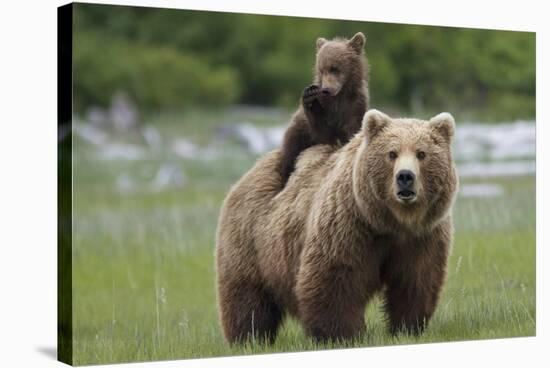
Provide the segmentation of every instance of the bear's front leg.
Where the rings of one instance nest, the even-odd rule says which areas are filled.
[[[390,333],[394,335],[400,332],[406,332],[418,335],[422,333],[430,320],[435,308],[438,297],[439,291],[434,289],[430,290],[419,285],[415,285],[402,279],[400,282],[395,282],[389,285],[385,297],[386,301],[385,305],[389,318],[390,328]]]
[[[392,335],[402,331],[420,335],[426,327],[434,312],[446,278],[447,258],[450,241],[439,239],[431,239],[427,244],[419,243],[411,244],[412,252],[400,252],[401,254],[390,258],[384,278],[385,283],[387,287],[385,293],[385,307],[389,320],[389,327]]]
[[[313,103],[318,100],[318,98],[321,92],[321,88],[319,86],[315,85],[310,85],[303,90],[302,95],[302,102],[304,109],[311,110],[313,107]]]
[[[358,277],[358,271],[347,265],[325,265],[322,262],[307,264],[300,269],[296,290],[299,312],[299,317],[305,328],[306,334],[319,342],[342,340],[358,337],[365,328],[364,313],[367,300],[366,291],[358,286],[362,284]]]
[[[321,102],[323,95],[323,91],[319,86],[315,85],[310,86],[305,88],[302,94],[302,105],[307,119],[311,127],[315,130],[322,129],[326,124],[325,120],[326,120],[325,112]]]

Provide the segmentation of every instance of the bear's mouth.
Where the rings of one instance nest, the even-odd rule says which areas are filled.
[[[409,203],[415,200],[416,198],[416,192],[415,192],[411,190],[402,190],[398,192],[397,195],[400,200],[404,202]]]
[[[320,93],[326,97],[334,97],[338,95],[340,91],[341,87],[336,88],[332,87],[323,87]]]

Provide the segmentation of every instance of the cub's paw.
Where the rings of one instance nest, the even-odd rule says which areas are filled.
[[[315,101],[319,96],[321,92],[321,88],[320,87],[315,85],[311,85],[311,86],[305,88],[302,94],[302,99],[304,107],[308,108],[312,108],[312,106]]]

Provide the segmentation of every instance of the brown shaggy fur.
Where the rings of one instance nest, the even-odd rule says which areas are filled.
[[[285,313],[299,318],[308,335],[318,340],[345,339],[355,337],[365,329],[364,314],[366,305],[376,292],[383,291],[390,330],[394,333],[403,329],[419,334],[434,312],[445,278],[453,231],[451,210],[458,184],[450,149],[455,122],[450,114],[442,113],[428,122],[412,119],[393,119],[373,109],[365,115],[362,129],[348,144],[340,148],[327,145],[318,145],[303,152],[298,161],[296,170],[282,191],[280,187],[282,178],[276,173],[282,157],[280,149],[270,152],[233,186],[224,203],[218,225],[216,252],[218,303],[221,326],[225,337],[230,343],[243,341],[252,337],[273,341]],[[402,169],[412,170],[417,179],[411,187],[417,197],[407,202],[400,198],[396,175]]]
[[[299,108],[294,115],[283,139],[280,171],[284,186],[295,167],[295,160],[301,152],[309,147],[318,144],[342,145],[348,142],[353,135],[359,131],[362,119],[368,107],[368,74],[367,61],[363,51],[366,36],[359,32],[351,40],[339,39],[328,41],[323,38],[317,39],[317,49],[314,84],[304,90]]]

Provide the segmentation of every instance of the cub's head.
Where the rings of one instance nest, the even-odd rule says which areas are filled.
[[[363,50],[365,42],[365,37],[363,33],[359,32],[353,36],[350,40],[342,39],[327,40],[323,38],[317,38],[317,50],[315,70],[315,79],[314,83],[322,88],[325,93],[335,96],[343,91],[352,89],[361,83],[367,77],[367,65]]]
[[[454,118],[448,113],[442,113],[427,121],[412,119],[394,119],[376,110],[369,110],[363,119],[362,136],[365,140],[358,153],[354,165],[354,193],[360,205],[368,209],[363,212],[372,212],[367,216],[390,216],[399,223],[415,230],[430,228],[447,214],[453,203],[458,187],[458,182],[451,152],[451,145],[455,127]]]

